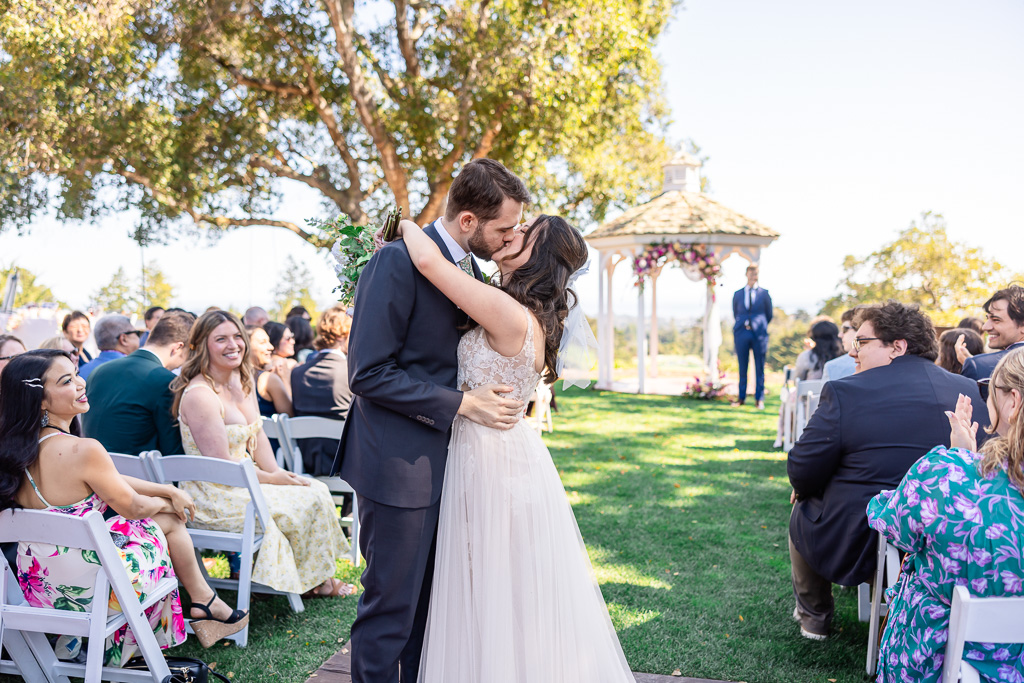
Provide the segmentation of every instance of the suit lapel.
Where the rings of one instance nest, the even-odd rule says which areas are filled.
[[[437,225],[437,220],[429,225],[424,229],[424,233],[428,235],[438,246],[442,253],[448,261],[457,266],[458,264],[450,253],[444,241],[439,234],[439,230],[444,229]]]

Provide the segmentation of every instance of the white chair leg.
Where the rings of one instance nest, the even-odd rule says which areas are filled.
[[[869,621],[871,613],[871,595],[870,584],[866,583],[862,583],[857,587],[858,601],[858,620],[861,622]]]
[[[46,675],[26,642],[22,632],[15,630],[8,629],[2,632],[2,638],[3,646],[11,658],[23,680],[31,683],[36,681],[40,682],[53,683],[54,679]]]
[[[884,590],[884,559],[877,564],[872,594],[870,618],[868,624],[869,634],[866,664],[866,671],[869,676],[874,676],[876,672],[879,649],[878,630],[881,608],[881,597]],[[884,558],[886,540],[884,536],[878,533],[879,551],[879,556]]]
[[[296,613],[300,613],[304,611],[304,607],[302,599],[300,595],[295,593],[288,593],[287,596],[289,604],[292,610]]]

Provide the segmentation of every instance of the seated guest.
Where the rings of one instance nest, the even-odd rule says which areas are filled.
[[[263,531],[263,542],[253,568],[252,580],[283,592],[304,593],[309,597],[327,597],[351,594],[355,588],[334,578],[336,562],[350,549],[340,527],[331,495],[325,484],[278,468],[262,426],[256,403],[248,337],[238,318],[225,311],[212,311],[201,316],[192,328],[189,342],[190,354],[173,386],[185,453],[238,462],[249,458],[255,463],[257,477],[272,518]],[[249,498],[247,489],[197,481],[180,482],[180,487],[191,495],[196,504],[195,528],[241,533]]]
[[[822,380],[827,381],[839,379],[854,374],[855,368],[855,361],[850,354],[855,333],[853,321],[857,308],[855,307],[844,312],[841,317],[840,337],[844,352],[839,356],[827,362],[822,370]]]
[[[80,368],[93,359],[91,354],[84,346],[91,333],[91,323],[89,317],[81,311],[73,311],[65,316],[62,322],[62,332],[74,346],[78,353],[78,363]]]
[[[878,682],[933,682],[940,681],[948,632],[952,597],[955,586],[964,584],[972,595],[981,597],[1021,595],[1024,578],[1024,407],[1024,350],[1016,350],[1004,356],[993,372],[987,404],[976,409],[969,398],[961,398],[954,413],[948,412],[951,448],[937,447],[919,460],[895,490],[883,491],[868,504],[868,523],[897,547],[909,553],[889,606],[889,616],[880,645]],[[962,658],[978,670],[983,681],[1024,681],[1024,644],[966,643]],[[987,432],[996,435],[978,449],[976,442],[977,423],[971,423],[973,412],[987,413],[992,426]]]
[[[4,368],[12,359],[26,351],[24,344],[19,338],[8,334],[2,334],[0,337],[0,373],[2,373]]]
[[[94,334],[96,343],[101,352],[93,360],[81,367],[80,376],[87,381],[90,374],[102,365],[110,361],[123,358],[139,348],[140,332],[132,327],[130,320],[126,316],[114,314],[105,316],[97,321]]]
[[[857,374],[824,384],[818,408],[811,417],[801,437],[789,453],[787,468],[793,490],[789,546],[797,616],[803,637],[823,641],[827,636],[833,615],[832,584],[852,586],[871,580],[876,566],[877,543],[864,515],[868,501],[882,489],[894,489],[917,459],[937,444],[948,445],[949,425],[942,412],[953,409],[961,393],[980,403],[976,383],[936,367],[937,341],[931,320],[915,307],[890,301],[884,305],[860,308],[853,321],[857,330],[852,352],[857,364]]]
[[[257,326],[261,327],[270,321],[269,315],[267,314],[266,310],[260,307],[249,307],[243,316],[243,323],[247,326]]]
[[[59,350],[70,354],[74,359],[77,364],[80,352],[64,335],[58,335],[50,338],[43,341],[38,348],[43,349]]]
[[[939,356],[936,362],[942,368],[955,374],[961,374],[962,368],[962,362],[958,359],[957,348],[958,344],[962,345],[972,357],[984,352],[984,342],[980,334],[969,328],[954,328],[941,333],[939,340]]]
[[[308,320],[300,316],[294,316],[287,318],[285,324],[294,336],[294,346],[295,350],[292,358],[299,364],[304,363],[313,351],[314,332]]]
[[[990,377],[997,363],[1012,349],[1024,346],[1024,286],[1012,285],[996,292],[983,306],[987,316],[982,330],[988,334],[988,346],[998,351],[966,358],[963,362],[962,375],[971,379],[978,380]],[[987,393],[987,389],[983,389],[983,393]]]
[[[979,335],[983,335],[983,321],[976,317],[970,317],[970,316],[962,319],[956,327],[963,329],[971,329]]]
[[[87,384],[89,400],[92,408],[83,418],[84,435],[99,441],[110,452],[136,455],[144,451],[157,450],[166,455],[183,453],[180,432],[171,410],[174,396],[169,384],[176,378],[172,371],[181,366],[188,352],[186,344],[194,320],[189,313],[171,313],[163,316],[153,329],[147,344],[127,357],[109,362],[92,373]]]
[[[794,373],[796,381],[821,380],[825,364],[841,356],[843,352],[839,336],[839,330],[834,323],[829,320],[820,320],[812,325],[809,334],[811,347],[800,353],[797,358]],[[789,392],[785,397],[780,409],[777,425],[777,435],[773,448],[781,448],[783,444],[784,421],[788,404],[795,405],[797,398],[796,392]]]
[[[196,511],[190,497],[176,488],[120,475],[100,442],[73,435],[73,418],[89,410],[84,384],[70,355],[58,350],[35,350],[22,355],[11,364],[0,380],[0,510],[23,508],[80,516],[94,510],[100,512],[128,567],[133,587],[141,599],[164,578],[177,578],[192,597],[192,627],[204,647],[246,627],[249,614],[230,609],[204,580],[185,522]],[[108,600],[107,596],[93,596],[97,563],[81,550],[58,551],[51,545],[23,541],[16,546],[16,577],[30,606],[81,611],[94,599]],[[187,636],[177,589],[144,611],[162,649],[182,643]],[[107,637],[105,664],[120,667],[139,650],[126,625]],[[108,609],[113,614],[122,608],[112,597]],[[65,650],[71,658],[77,653]]]
[[[296,367],[291,373],[292,399],[296,416],[317,416],[343,421],[347,416],[352,397],[348,382],[348,368],[346,356],[351,320],[344,306],[335,305],[322,313],[317,326],[316,351],[305,363]],[[329,476],[339,441],[330,439],[306,439],[298,441],[306,473],[316,476]]]
[[[277,374],[266,369],[271,367],[274,347],[265,330],[261,327],[248,326],[247,330],[250,336],[251,360],[255,376],[256,393],[260,416],[271,417],[275,414],[283,413],[290,416],[294,415],[292,399],[289,389]],[[272,439],[272,445],[276,452],[276,445]]]
[[[312,317],[308,310],[304,306],[296,305],[289,310],[286,316],[286,320],[292,317],[300,317],[308,322],[311,321]]]
[[[144,314],[144,323],[147,330],[140,336],[140,346],[144,346],[147,342],[149,335],[154,327],[165,313],[165,309],[159,306],[154,306],[147,309]]]
[[[293,333],[286,325],[275,322],[268,322],[263,326],[273,346],[273,351],[270,363],[268,368],[277,374],[283,381],[291,394],[290,379],[291,370],[298,364],[292,357],[295,351],[295,338]]]

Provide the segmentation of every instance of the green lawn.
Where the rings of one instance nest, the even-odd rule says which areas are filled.
[[[575,390],[559,395],[555,433],[544,436],[563,479],[629,663],[634,671],[669,674],[678,669],[686,676],[745,681],[862,683],[867,628],[856,620],[855,591],[838,589],[835,634],[825,643],[803,640],[791,615],[793,606],[786,541],[789,507],[784,455],[771,449],[779,401],[770,399],[766,411],[674,398]],[[356,605],[354,598],[307,601],[304,614],[292,614],[283,598],[255,599],[248,649],[219,645],[205,652],[193,638],[175,652],[202,658],[243,682],[284,681],[300,683],[347,640]],[[341,561],[338,576],[354,580],[359,570]]]

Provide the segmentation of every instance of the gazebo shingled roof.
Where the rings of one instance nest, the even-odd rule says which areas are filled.
[[[770,228],[731,209],[702,193],[677,190],[668,190],[646,203],[628,210],[616,218],[604,224],[586,236],[589,241],[600,238],[621,236],[650,235],[658,237],[719,234],[726,235],[746,235],[775,239],[780,235]]]

